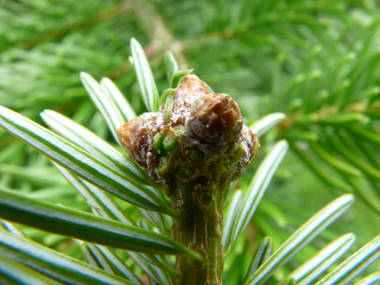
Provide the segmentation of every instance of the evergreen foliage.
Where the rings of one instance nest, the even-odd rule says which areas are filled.
[[[154,284],[170,284],[169,279],[179,283],[182,275],[174,265],[173,255],[182,255],[197,264],[199,255],[171,239],[171,225],[178,216],[164,196],[161,185],[151,180],[122,150],[116,128],[144,112],[155,110],[172,95],[181,77],[192,71],[217,93],[229,93],[244,111],[244,121],[260,138],[261,147],[258,158],[240,181],[227,190],[222,241],[226,258],[223,273],[224,284],[297,284],[375,284],[379,283],[380,231],[380,55],[379,50],[380,4],[373,0],[359,1],[298,0],[240,1],[161,1],[129,0],[93,1],[3,0],[0,9],[0,106],[0,125],[36,149],[39,153],[0,129],[0,218],[0,284],[21,284],[144,284],[143,275]]]

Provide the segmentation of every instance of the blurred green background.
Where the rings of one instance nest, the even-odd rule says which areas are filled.
[[[179,63],[181,69],[194,69],[193,73],[197,75],[217,92],[231,94],[243,110],[247,126],[270,112],[285,112],[291,122],[299,114],[305,115],[335,107],[342,112],[355,103],[370,102],[367,109],[357,111],[370,119],[370,130],[378,136],[374,141],[380,141],[379,122],[380,51],[379,47],[380,5],[377,1],[308,0],[292,1],[279,0],[153,1],[104,1],[44,0],[16,1],[2,0],[0,11],[0,104],[13,109],[40,123],[39,113],[45,109],[53,109],[83,124],[101,136],[113,141],[106,125],[91,102],[79,79],[79,72],[84,71],[99,79],[106,76],[116,83],[138,114],[146,111],[142,101],[134,72],[128,58],[131,54],[129,44],[133,36],[145,47],[160,93],[168,87],[164,62],[165,51],[172,51]],[[375,198],[358,198],[353,208],[335,223],[277,274],[278,278],[309,257],[330,240],[345,232],[354,232],[357,236],[355,250],[380,233],[380,178],[363,176],[368,179],[353,181],[321,162],[315,154],[310,154],[315,166],[306,163],[291,149],[286,156],[269,187],[247,233],[248,238],[235,251],[238,256],[249,243],[252,251],[260,238],[266,235],[272,236],[275,249],[298,227],[317,211],[336,197],[350,191],[364,195],[369,191]],[[28,193],[32,196],[89,211],[87,204],[44,157],[0,129],[0,185]],[[313,133],[322,137],[331,134],[330,130],[306,123],[302,124],[285,123],[262,139],[261,158],[277,139],[287,138],[301,151],[307,149]],[[28,229],[30,236],[47,245],[80,257],[80,252],[69,239]],[[373,159],[366,162],[379,171],[380,149],[374,144],[365,149]],[[238,186],[244,189],[255,171],[253,166],[244,177]],[[132,206],[122,205],[133,215],[139,215]],[[326,173],[330,178],[323,177],[320,171]],[[370,271],[380,267],[378,262]],[[226,270],[234,265],[226,263]]]

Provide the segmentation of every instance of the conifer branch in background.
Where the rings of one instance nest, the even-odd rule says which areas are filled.
[[[58,3],[47,1],[6,1],[0,6],[0,88],[1,124],[12,133],[45,154],[47,158],[0,130],[0,217],[0,254],[5,262],[0,263],[0,281],[42,284],[70,283],[97,284],[144,284],[148,278],[151,284],[182,284],[182,273],[175,265],[175,257],[198,264],[200,255],[174,241],[170,230],[182,217],[173,209],[163,192],[164,186],[153,180],[123,152],[116,128],[147,111],[157,111],[158,105],[173,103],[172,97],[185,75],[193,70],[211,92],[230,94],[243,111],[244,122],[260,139],[261,149],[256,161],[242,178],[223,192],[224,231],[220,242],[224,248],[222,281],[226,284],[347,284],[375,284],[379,279],[379,245],[380,179],[379,127],[380,111],[380,55],[377,41],[380,31],[379,4],[375,1],[229,1],[143,1],[121,0],[83,2],[65,0]],[[80,228],[84,225],[97,234],[90,235]],[[53,233],[38,231],[32,227],[49,230]],[[133,48],[129,48],[131,38],[135,38]],[[167,123],[170,116],[169,111],[164,114]],[[43,127],[45,123],[55,134]]]

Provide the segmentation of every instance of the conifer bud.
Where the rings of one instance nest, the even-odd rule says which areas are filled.
[[[247,127],[243,125],[243,115],[238,105],[229,94],[213,94],[200,79],[194,75],[187,75],[174,94],[170,106],[163,105],[158,113],[145,113],[120,127],[118,131],[122,144],[132,159],[145,168],[152,179],[159,180],[165,183],[174,176],[183,177],[190,176],[189,168],[193,173],[190,177],[207,176],[216,180],[222,176],[225,183],[235,180],[243,174],[246,167],[256,154],[258,141],[256,135]],[[170,107],[170,117],[165,119],[169,115],[165,107]]]

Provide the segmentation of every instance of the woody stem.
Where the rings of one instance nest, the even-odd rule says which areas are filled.
[[[173,226],[173,233],[175,240],[187,247],[200,252],[204,255],[204,262],[200,265],[191,264],[188,259],[178,256],[176,265],[181,271],[183,276],[181,284],[185,285],[206,284],[221,284],[221,275],[223,267],[223,249],[221,245],[222,227],[222,215],[223,193],[220,187],[208,187],[216,184],[203,179],[194,179],[194,181],[183,182],[177,179],[176,187],[171,196],[172,206],[181,210],[186,214],[186,222]],[[202,195],[198,194],[202,192]]]

